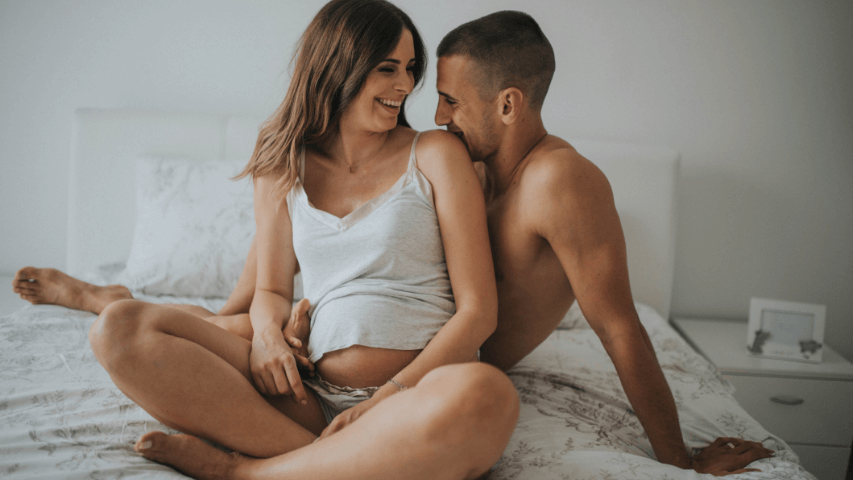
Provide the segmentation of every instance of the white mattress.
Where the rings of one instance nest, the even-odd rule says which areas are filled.
[[[135,441],[148,430],[170,431],[129,400],[115,387],[90,350],[86,334],[96,315],[54,306],[30,306],[0,319],[0,478],[185,478],[170,468],[143,459],[132,451]],[[700,476],[652,461],[652,450],[629,406],[609,358],[594,333],[587,328],[556,331],[546,342],[509,373],[521,396],[520,422],[492,479],[679,479]],[[691,350],[653,309],[639,304],[640,315],[653,340],[667,379],[673,389],[688,446],[703,446],[717,436],[736,436],[761,441],[778,452],[776,457],[752,464],[763,472],[740,474],[733,478],[761,478],[814,479],[799,466],[795,454],[780,440],[767,432],[738,405],[730,394],[730,386],[720,378],[715,368]],[[161,297],[153,300],[202,304],[215,310],[221,302]]]

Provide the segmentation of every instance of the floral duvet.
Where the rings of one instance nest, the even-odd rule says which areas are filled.
[[[143,433],[153,430],[171,431],[134,404],[115,387],[88,347],[87,332],[96,315],[54,306],[30,306],[0,318],[0,479],[52,479],[183,478],[171,468],[147,461],[133,452],[133,444]],[[593,331],[580,320],[572,330],[557,330],[545,343],[509,372],[522,400],[520,422],[491,479],[669,479],[697,478],[701,476],[654,462],[652,449],[625,397],[613,367]],[[651,309],[638,304],[641,317],[651,337],[678,406],[684,436],[689,447],[702,447],[718,436],[737,436],[762,442],[777,451],[776,457],[752,464],[762,472],[739,474],[735,478],[814,479],[798,465],[796,455],[779,439],[766,431],[734,401],[729,386],[711,365],[693,351],[661,317]],[[203,304],[203,300],[141,297],[148,300]],[[218,305],[205,305],[215,311]]]
[[[600,479],[678,479],[717,478],[657,463],[650,444],[628,402],[613,365],[596,335],[577,311],[570,329],[558,329],[539,347],[508,372],[520,395],[521,409],[518,425],[500,462],[489,479],[583,480]],[[688,448],[702,448],[719,436],[736,437],[763,442],[766,447],[777,451],[775,457],[752,463],[749,467],[761,470],[726,477],[736,479],[814,479],[799,464],[796,454],[780,439],[768,432],[742,409],[732,396],[733,388],[719,373],[716,368],[693,350],[653,308],[637,303],[637,311],[655,347],[657,356],[677,404],[683,436]]]

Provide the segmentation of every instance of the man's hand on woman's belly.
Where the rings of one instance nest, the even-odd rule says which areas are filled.
[[[293,305],[291,314],[283,329],[285,339],[294,352],[308,359],[308,345],[310,333],[310,319],[308,312],[310,305],[308,299],[304,298]]]
[[[357,388],[380,386],[414,360],[421,350],[395,350],[354,345],[347,348],[328,352],[317,362],[316,369],[324,380],[336,385]],[[310,334],[310,318],[308,314],[310,304],[307,299],[302,299],[293,306],[291,314],[283,330],[284,338],[296,354],[308,358],[308,345]]]

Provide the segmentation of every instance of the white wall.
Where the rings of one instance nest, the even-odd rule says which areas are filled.
[[[526,10],[538,20],[555,47],[559,66],[544,111],[547,127],[555,134],[671,145],[683,154],[673,314],[746,318],[751,295],[827,304],[827,342],[853,360],[853,117],[853,3],[769,0],[533,1],[397,1],[417,22],[432,53],[443,35],[457,24],[501,8]],[[293,43],[321,4],[308,2],[203,0],[138,2],[2,0],[0,10],[0,272],[10,274],[25,264],[64,267],[68,160],[74,110],[81,107],[163,109],[268,115],[283,95],[288,78],[286,70]],[[426,85],[411,106],[409,117],[417,129],[431,128],[435,99],[432,68]]]

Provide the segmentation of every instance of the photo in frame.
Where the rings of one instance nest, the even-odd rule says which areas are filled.
[[[816,363],[822,361],[826,310],[824,305],[791,302],[758,298],[751,298],[747,340],[747,349],[750,355]]]

